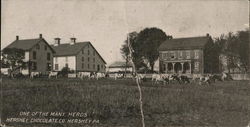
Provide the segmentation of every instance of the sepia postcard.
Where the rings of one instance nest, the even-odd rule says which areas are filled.
[[[116,0],[1,0],[1,48],[0,127],[250,127],[250,61],[249,0]]]

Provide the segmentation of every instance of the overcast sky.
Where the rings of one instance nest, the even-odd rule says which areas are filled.
[[[187,1],[181,0],[177,1],[157,0],[146,0],[148,1],[130,0],[126,1],[122,0],[112,0],[108,1],[92,0],[36,0],[2,0],[2,4],[1,11],[2,15],[1,20],[1,43],[3,48],[15,40],[16,35],[19,35],[19,39],[38,38],[39,34],[42,33],[44,38],[52,45],[54,42],[53,38],[58,37],[62,38],[62,43],[68,43],[70,37],[76,37],[78,42],[85,41],[91,41],[94,46],[107,62],[108,64],[114,61],[121,60],[120,47],[126,37],[126,33],[133,31],[139,31],[146,27],[157,27],[166,32],[166,34],[171,35],[175,38],[180,37],[203,36],[208,33],[213,37],[218,37],[221,33],[235,32],[239,30],[243,30],[249,27],[249,4],[247,0],[239,0],[230,1],[226,0],[216,1],[199,0]]]

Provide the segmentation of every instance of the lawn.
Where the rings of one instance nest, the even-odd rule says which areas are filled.
[[[117,80],[107,79],[95,80],[63,79],[8,79],[4,78],[2,82],[3,97],[2,104],[2,121],[6,121],[7,118],[13,118],[20,117],[19,112],[79,112],[89,114],[85,119],[92,119],[99,120],[99,123],[33,123],[11,122],[4,122],[8,125],[20,127],[81,127],[85,126],[124,127],[140,127],[141,125],[139,104],[138,101],[139,96],[137,87],[134,81],[130,80]],[[249,81],[233,81],[217,82],[211,85],[199,85],[196,83],[185,85],[174,84],[164,85],[154,85],[148,81],[142,83],[143,104],[146,127],[170,127],[188,126],[192,127],[209,126],[215,127],[219,126],[230,127],[246,127],[250,120],[250,86]],[[65,116],[55,118],[71,119],[71,117]],[[52,118],[44,116],[38,118]]]

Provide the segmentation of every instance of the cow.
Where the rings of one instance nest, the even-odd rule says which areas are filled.
[[[79,72],[78,75],[79,78],[84,79],[82,78],[86,78],[90,79],[91,73],[89,72]]]
[[[41,74],[41,72],[31,72],[30,75],[31,80],[32,79],[36,77],[39,77]]]
[[[118,78],[122,78],[123,76],[123,74],[117,73],[115,73],[114,77],[116,81],[117,79]]]
[[[104,78],[105,76],[105,74],[100,72],[98,72],[97,71],[96,76],[97,81],[99,78]]]
[[[52,71],[50,72],[49,73],[48,79],[49,78],[53,77],[57,78],[58,76],[58,72],[54,72]]]

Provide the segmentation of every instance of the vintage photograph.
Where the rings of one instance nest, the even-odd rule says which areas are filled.
[[[243,0],[114,0],[1,0],[1,48],[0,127],[250,127],[250,65],[249,0]]]

